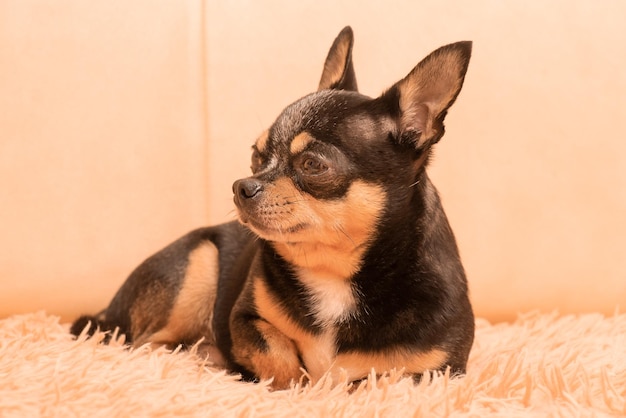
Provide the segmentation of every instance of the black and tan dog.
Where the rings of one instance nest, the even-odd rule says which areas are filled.
[[[80,317],[71,329],[77,335],[89,325],[111,330],[118,327],[136,347],[145,343],[169,345],[192,344],[203,338],[212,348],[213,359],[248,378],[273,379],[274,388],[284,388],[302,376],[302,368],[315,381],[328,371],[333,378],[364,379],[374,368],[378,373],[397,368],[414,375],[450,367],[453,373],[464,373],[474,334],[474,320],[465,276],[454,238],[435,189],[425,171],[431,149],[444,136],[444,117],[460,91],[470,57],[471,42],[460,42],[442,47],[425,58],[404,78],[375,100],[358,93],[351,57],[353,37],[349,26],[336,37],[326,60],[318,90],[288,106],[253,146],[252,176],[235,182],[232,187],[240,221],[193,231],[143,262],[124,283],[106,310],[96,317]]]

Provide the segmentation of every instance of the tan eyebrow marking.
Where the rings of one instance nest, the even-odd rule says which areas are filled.
[[[290,152],[292,155],[301,152],[307,145],[316,139],[307,132],[302,132],[295,136],[291,142],[290,147]]]

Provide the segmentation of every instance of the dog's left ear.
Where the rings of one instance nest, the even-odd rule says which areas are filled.
[[[357,91],[357,84],[352,61],[353,33],[350,26],[346,26],[339,34],[333,43],[330,49],[325,62],[322,76],[319,84],[318,91],[326,89],[336,89]]]
[[[383,94],[382,99],[388,102],[390,107],[400,110],[397,140],[401,143],[414,145],[417,150],[422,150],[431,145],[435,144],[444,134],[444,119],[449,108],[453,104],[461,89],[470,59],[472,46],[472,41],[465,41],[444,46],[434,51],[424,59],[404,78]]]

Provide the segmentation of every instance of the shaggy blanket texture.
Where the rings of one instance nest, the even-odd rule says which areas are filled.
[[[344,384],[333,386],[326,380],[313,385],[297,385],[286,391],[269,391],[266,383],[244,383],[218,370],[192,352],[152,350],[148,347],[130,350],[118,339],[108,346],[97,343],[104,336],[98,333],[95,338],[74,340],[67,332],[68,324],[60,324],[58,318],[41,312],[10,317],[0,321],[0,417],[122,417],[160,416],[221,417],[242,416],[265,417],[400,417],[443,416],[466,417],[502,416],[506,417],[555,416],[626,416],[626,314],[616,314],[609,318],[599,315],[562,316],[533,313],[521,317],[514,323],[492,324],[478,319],[475,344],[470,357],[467,377],[451,379],[447,374],[437,375],[418,384],[396,373],[370,379],[357,387]]]

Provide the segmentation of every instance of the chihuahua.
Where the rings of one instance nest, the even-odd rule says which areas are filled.
[[[287,388],[304,377],[314,382],[326,375],[332,379],[354,381],[395,369],[418,378],[425,372],[449,370],[453,374],[464,374],[474,335],[474,318],[469,299],[466,277],[453,234],[436,190],[425,171],[431,150],[444,134],[444,118],[462,88],[471,53],[471,42],[458,42],[434,50],[405,77],[375,99],[359,94],[352,61],[353,33],[349,26],[342,30],[330,48],[317,91],[302,98],[285,108],[270,128],[258,138],[252,148],[251,176],[235,182],[232,187],[239,221],[194,230],[152,256],[135,269],[103,312],[95,316],[81,316],[72,326],[72,334],[93,334],[96,329],[122,332],[132,345],[192,345],[202,339],[212,360],[246,379],[272,379],[273,389]]]

